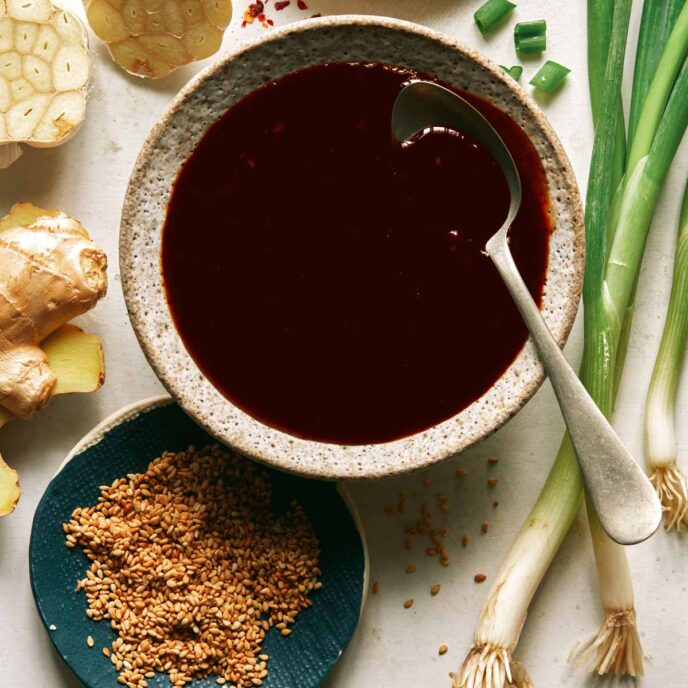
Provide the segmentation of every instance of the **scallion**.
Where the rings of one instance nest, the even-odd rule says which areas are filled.
[[[546,48],[546,20],[537,20],[535,21],[517,23],[514,30],[514,34],[515,46],[518,53],[523,54],[527,54],[543,52]]]
[[[508,0],[487,0],[474,14],[474,21],[483,35],[487,34],[501,24],[513,11],[516,5]]]
[[[503,65],[499,66],[516,81],[520,81],[523,71],[523,67],[519,65],[514,65],[510,68]]]
[[[530,81],[529,83],[537,89],[547,93],[553,93],[560,88],[567,76],[571,70],[556,62],[548,60]]]
[[[663,334],[648,393],[645,420],[645,437],[646,455],[651,479],[659,494],[665,513],[665,528],[680,531],[688,517],[688,489],[685,478],[678,467],[677,458],[675,424],[675,405],[679,379],[683,366],[688,338],[688,188],[687,184],[681,209],[670,299]]]
[[[650,105],[637,122],[641,140],[651,143],[613,202],[612,191],[620,170],[613,161],[624,161],[618,154],[620,139],[621,84],[624,52],[632,0],[589,0],[589,7],[614,20],[589,24],[590,38],[607,55],[589,67],[607,63],[606,73],[590,80],[591,89],[599,87],[595,108],[596,133],[586,211],[587,247],[584,299],[585,347],[581,377],[604,413],[609,414],[613,406],[616,380],[624,318],[632,302],[647,234],[668,170],[688,123],[688,63],[684,62],[667,103],[657,86],[656,95],[666,104],[657,123]],[[472,647],[454,683],[462,688],[501,688],[528,685],[520,666],[518,680],[512,654],[518,641],[530,601],[574,519],[582,496],[582,480],[572,445],[566,436],[542,491],[498,573],[478,621]],[[624,549],[611,541],[602,531],[593,512],[591,526],[605,617],[602,629],[584,649],[582,657],[592,664],[596,673],[642,674],[643,656],[637,631],[631,578]],[[681,53],[666,46],[663,55],[672,54],[660,69],[674,70]],[[658,72],[652,80],[667,83],[666,75]],[[611,36],[594,37],[594,31],[611,31]]]

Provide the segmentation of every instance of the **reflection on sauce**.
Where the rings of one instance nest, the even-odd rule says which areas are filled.
[[[176,326],[191,356],[211,382],[232,402],[266,424],[297,436],[343,444],[375,443],[397,439],[432,426],[456,414],[488,390],[512,362],[526,341],[526,330],[483,246],[508,213],[508,188],[500,169],[483,149],[466,136],[432,132],[405,149],[392,142],[390,128],[392,105],[403,83],[417,74],[383,65],[336,63],[306,69],[282,78],[245,97],[210,128],[183,167],[174,186],[163,234],[162,266],[167,296]],[[519,127],[506,115],[478,97],[468,96],[504,137],[518,165],[523,183],[523,204],[511,232],[511,250],[534,298],[540,299],[547,267],[550,222],[545,175],[535,148]]]

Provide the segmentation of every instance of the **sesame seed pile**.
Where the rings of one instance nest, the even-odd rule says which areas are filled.
[[[257,466],[215,445],[199,451],[191,447],[185,452],[167,453],[152,462],[144,474],[132,474],[100,489],[101,495],[96,506],[76,509],[64,527],[67,547],[81,546],[91,563],[85,578],[77,583],[77,590],[85,591],[89,607],[86,614],[95,621],[107,619],[118,635],[111,648],[102,648],[119,673],[118,683],[131,687],[144,688],[156,672],[167,672],[173,686],[183,686],[195,679],[217,674],[217,684],[231,683],[240,688],[261,686],[267,674],[268,656],[260,651],[267,631],[274,626],[286,637],[298,613],[311,605],[309,594],[319,587],[318,540],[302,507],[294,501],[286,513],[276,517],[270,508],[271,488],[268,474]]]

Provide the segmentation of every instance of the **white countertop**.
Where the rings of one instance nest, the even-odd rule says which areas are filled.
[[[470,644],[474,623],[493,574],[538,493],[561,439],[562,423],[548,384],[511,423],[477,448],[422,475],[352,486],[367,532],[371,555],[371,579],[380,581],[380,594],[370,596],[359,628],[347,652],[326,684],[330,688],[418,688],[449,686],[448,672],[456,670]],[[64,147],[47,151],[29,150],[10,170],[0,171],[0,212],[20,201],[60,208],[80,219],[110,256],[110,291],[104,302],[80,321],[83,327],[104,337],[108,380],[97,394],[58,399],[32,423],[13,422],[0,432],[0,452],[20,472],[24,495],[15,513],[0,521],[0,683],[9,688],[73,688],[80,685],[53,651],[33,605],[28,574],[28,544],[32,515],[44,488],[72,446],[101,419],[126,404],[159,393],[161,388],[138,346],[127,317],[119,283],[117,246],[120,210],[128,177],[146,134],[171,98],[199,67],[186,68],[156,84],[130,78],[112,65],[104,49],[94,38],[92,50],[96,63],[86,127]],[[574,643],[598,628],[601,618],[591,549],[585,521],[579,518],[534,600],[517,653],[539,688],[592,686],[585,674],[571,670],[566,659]],[[685,685],[688,668],[688,550],[682,538],[660,532],[648,543],[629,549],[643,646],[648,657],[645,688]],[[688,170],[688,147],[685,141],[670,175],[649,240],[632,338],[614,424],[636,456],[642,456],[641,425],[645,394],[659,340],[668,294],[679,200]],[[521,0],[518,19],[548,19],[548,57],[573,68],[565,89],[542,105],[569,154],[581,186],[586,182],[592,137],[587,87],[584,1]],[[486,42],[471,21],[480,0],[308,0],[312,12],[382,14],[419,22],[459,38],[503,64],[516,64],[511,29],[506,26]],[[451,496],[454,513],[448,516],[450,567],[444,568],[417,549],[409,553],[403,547],[402,520],[383,515],[383,504],[395,504],[399,489],[413,490],[417,503],[442,491]],[[248,0],[240,0],[223,51],[266,31],[255,25],[241,30],[239,17]],[[679,421],[679,456],[688,470],[688,427]],[[577,360],[581,347],[580,320],[566,348],[569,358]],[[500,460],[489,472],[500,477],[499,485],[488,492],[486,459],[495,454]],[[629,46],[632,55],[642,3],[637,0]],[[278,24],[306,15],[291,9],[274,15]],[[679,417],[688,413],[688,383],[679,402]],[[477,571],[488,574],[488,582],[478,586],[472,579]],[[536,61],[526,63],[524,85],[537,68]],[[437,581],[443,585],[440,594],[431,598],[428,587]],[[470,473],[463,481],[454,476],[458,464]],[[82,13],[78,0],[68,0],[66,7]],[[472,536],[468,548],[460,547],[462,533]],[[410,611],[401,606],[406,598],[416,599]],[[410,562],[419,568],[412,576],[404,572]],[[489,520],[489,534],[481,535],[480,524]],[[438,657],[439,645],[448,644],[449,653]],[[428,488],[421,483],[427,476],[435,482]]]

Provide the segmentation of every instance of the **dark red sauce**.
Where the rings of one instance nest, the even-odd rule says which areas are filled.
[[[210,128],[181,170],[170,201],[163,237],[162,268],[170,307],[180,336],[201,370],[226,397],[249,414],[271,426],[300,437],[345,444],[375,443],[397,439],[427,428],[456,414],[487,391],[516,357],[526,340],[526,329],[483,248],[507,215],[508,191],[503,175],[489,155],[466,136],[432,133],[405,150],[392,142],[390,130],[391,107],[403,83],[417,74],[387,66],[337,63],[310,68],[284,77],[244,98]],[[480,98],[469,96],[505,138],[519,167],[523,184],[523,205],[511,232],[511,249],[534,298],[540,300],[545,276],[551,227],[544,170],[532,142],[509,117]]]

